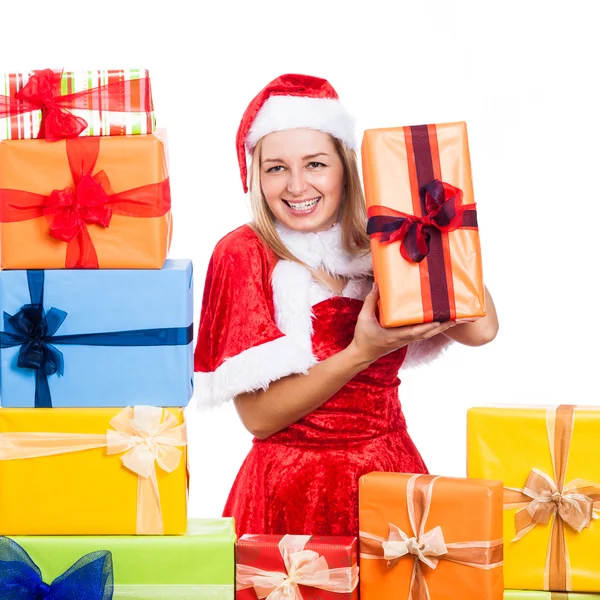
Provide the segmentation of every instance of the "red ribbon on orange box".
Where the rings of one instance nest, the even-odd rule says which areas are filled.
[[[56,141],[61,139],[78,137],[89,125],[83,118],[73,115],[69,109],[108,110],[112,109],[121,112],[153,112],[150,81],[147,77],[139,80],[139,87],[147,92],[143,94],[131,94],[121,80],[74,93],[62,95],[61,90],[62,71],[44,70],[34,71],[28,82],[13,96],[0,95],[0,119],[41,109],[42,117],[38,138],[44,138],[48,141]]]
[[[65,268],[99,268],[98,257],[88,230],[88,224],[94,224],[109,228],[112,214],[134,217],[147,218],[164,216],[171,209],[170,184],[168,178],[159,183],[138,187],[115,194],[110,187],[110,180],[104,171],[93,172],[99,154],[100,137],[86,137],[66,140],[66,150],[74,185],[62,190],[53,190],[48,196],[20,190],[0,189],[0,222],[17,222],[46,216],[49,224],[49,235],[67,243]]]

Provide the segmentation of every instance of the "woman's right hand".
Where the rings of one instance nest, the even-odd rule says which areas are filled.
[[[364,363],[370,364],[381,357],[413,342],[430,338],[457,324],[453,321],[441,323],[437,322],[389,328],[383,328],[379,323],[376,313],[377,303],[379,299],[379,291],[376,283],[371,291],[366,297],[355,327],[354,337],[350,345]]]

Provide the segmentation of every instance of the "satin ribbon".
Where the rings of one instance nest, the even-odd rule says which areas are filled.
[[[156,469],[157,464],[164,472],[171,473],[179,466],[183,452],[178,448],[187,445],[185,424],[178,425],[176,417],[170,412],[158,407],[146,406],[126,407],[109,421],[112,428],[104,434],[51,433],[29,432],[12,432],[0,433],[0,460],[16,460],[58,455],[98,448],[106,448],[107,455],[121,454],[122,465],[138,476],[137,511],[136,534],[141,535],[162,535],[164,531]]]
[[[538,525],[546,526],[551,522],[551,530],[544,572],[544,590],[572,591],[571,569],[564,529],[566,525],[579,534],[591,525],[592,520],[600,518],[596,509],[600,509],[600,484],[577,479],[565,484],[569,452],[573,431],[575,412],[575,405],[560,405],[559,407],[548,409],[546,415],[547,433],[553,468],[553,477],[536,468],[532,469],[523,488],[505,488],[504,501],[504,509],[520,508],[515,515],[515,528],[516,534],[512,541],[517,542]]]
[[[404,259],[416,263],[421,262],[429,253],[430,229],[434,228],[446,233],[454,231],[463,226],[463,216],[466,211],[474,211],[476,204],[462,205],[462,190],[436,179],[425,185],[421,191],[425,198],[427,213],[422,216],[411,215],[383,206],[377,205],[369,207],[368,216],[367,233],[372,237],[376,237],[381,243],[392,243],[400,240],[400,251]]]
[[[21,345],[16,367],[36,370],[34,406],[38,408],[52,408],[48,377],[57,373],[64,375],[64,363],[63,354],[52,344],[63,345],[98,345],[118,347],[131,346],[150,346],[187,345],[192,341],[193,333],[192,326],[176,328],[143,329],[139,330],[75,334],[59,336],[55,335],[67,316],[68,312],[52,307],[46,312],[43,305],[45,272],[31,269],[27,274],[28,287],[31,303],[24,305],[14,316],[4,312],[4,331],[0,331],[0,348],[9,348]]]
[[[278,546],[284,562],[286,572],[265,571],[258,568],[238,563],[236,567],[236,590],[254,588],[258,599],[277,600],[302,600],[303,596],[299,586],[305,586],[336,593],[351,593],[358,584],[358,565],[330,570],[326,558],[311,550],[305,550],[305,546],[310,540],[312,536],[303,536],[285,535],[280,541]]]
[[[113,596],[113,567],[111,552],[102,550],[86,554],[49,585],[44,582],[39,568],[24,549],[12,539],[0,536],[0,598],[9,599],[29,598],[33,600],[75,600],[81,598],[88,600],[111,600]]]
[[[483,541],[472,541],[448,543],[444,540],[442,528],[438,526],[428,531],[425,530],[433,493],[434,484],[438,477],[427,475],[413,475],[407,483],[407,507],[413,535],[410,536],[393,524],[389,524],[389,534],[387,539],[362,531],[360,533],[361,559],[387,560],[387,568],[392,570],[401,559],[413,559],[413,563],[408,600],[430,600],[425,568],[433,570],[437,567],[440,560],[449,561],[474,568],[488,570],[501,567],[503,563],[503,540]]]
[[[231,584],[189,584],[137,585],[133,584],[129,585],[115,585],[113,600],[228,600],[232,600],[235,596],[235,591],[233,583]]]
[[[62,71],[54,71],[50,69],[36,71],[13,98],[0,94],[0,119],[41,109],[42,117],[38,138],[44,138],[50,142],[79,136],[89,125],[85,120],[72,114],[69,109],[109,110],[114,103],[120,112],[152,112],[151,94],[127,94],[126,101],[122,101],[127,89],[120,80],[78,92],[62,95],[61,90]],[[147,77],[140,81],[142,89],[150,89],[150,82]]]
[[[48,222],[50,236],[67,243],[65,268],[99,268],[98,257],[88,229],[89,224],[108,228],[113,214],[142,218],[162,217],[171,209],[170,184],[168,178],[159,183],[142,186],[114,194],[108,176],[103,170],[93,173],[99,154],[101,142],[99,136],[66,140],[67,159],[73,180],[73,186],[59,190],[53,190],[48,196],[20,190],[0,189],[0,222],[17,222],[45,216]]]

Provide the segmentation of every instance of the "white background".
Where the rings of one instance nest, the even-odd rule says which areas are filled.
[[[466,120],[468,126],[486,282],[496,302],[502,329],[493,344],[479,348],[456,346],[435,364],[402,374],[401,397],[411,434],[433,473],[464,476],[466,408],[484,403],[567,403],[598,404],[598,353],[594,345],[599,335],[598,271],[600,208],[599,38],[597,2],[508,1],[496,2],[353,0],[210,2],[106,0],[102,2],[27,2],[17,11],[15,2],[4,3],[0,12],[0,71],[53,67],[110,68],[141,66],[150,69],[159,127],[167,127],[169,135],[175,235],[170,256],[194,259],[196,280],[196,311],[198,315],[206,265],[215,243],[230,230],[247,221],[248,213],[237,170],[234,135],[247,102],[269,81],[283,72],[307,73],[328,78],[358,120],[359,136],[368,128]],[[191,417],[191,515],[219,516],[234,476],[250,445],[250,435],[241,427],[232,405]]]

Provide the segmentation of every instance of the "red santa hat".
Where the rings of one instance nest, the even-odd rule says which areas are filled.
[[[328,133],[341,141],[350,148],[356,151],[357,147],[354,130],[354,120],[341,104],[337,93],[328,81],[317,77],[295,74],[285,74],[270,82],[249,104],[241,120],[236,139],[238,157],[244,192],[248,191],[247,178],[246,150],[251,153],[260,139],[270,133],[287,129],[304,128],[312,129]]]

